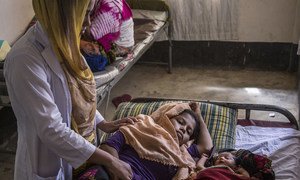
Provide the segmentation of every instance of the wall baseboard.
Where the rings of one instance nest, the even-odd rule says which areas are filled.
[[[280,43],[258,42],[238,42],[216,41],[173,41],[173,64],[176,66],[180,66],[184,65],[189,66],[210,66],[228,68],[243,68],[247,69],[287,71],[296,72],[298,68],[298,58],[296,54],[298,45],[291,43]],[[168,61],[168,41],[162,41],[160,42],[156,42],[145,54],[141,60],[149,61],[154,59],[160,61]]]

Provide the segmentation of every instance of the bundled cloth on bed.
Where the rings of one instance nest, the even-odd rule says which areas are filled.
[[[243,126],[238,125],[236,129],[236,142],[235,149],[247,149],[257,154],[263,154],[268,156],[272,160],[272,164],[275,174],[276,179],[280,179],[284,180],[291,179],[300,179],[300,173],[299,169],[300,165],[300,131],[294,129],[288,128],[283,128],[248,126],[243,127]]]

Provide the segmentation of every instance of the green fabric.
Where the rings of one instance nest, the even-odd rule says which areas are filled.
[[[201,113],[211,135],[214,144],[217,149],[230,148],[234,148],[235,142],[235,133],[237,121],[237,110],[221,106],[208,103],[200,103]],[[131,103],[133,102],[121,103],[118,107],[114,119],[118,119],[129,116],[135,116],[139,114],[146,114],[150,115],[153,112],[159,107],[167,103],[174,102],[174,101],[157,101],[159,102],[139,103]],[[175,101],[177,102],[183,102],[181,101]]]

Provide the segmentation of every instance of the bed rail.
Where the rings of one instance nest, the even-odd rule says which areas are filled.
[[[3,73],[4,61],[1,61],[0,64],[0,107],[7,107],[11,106],[10,103],[4,102],[3,98],[7,98],[8,100],[8,94],[5,82],[4,74]]]
[[[255,104],[241,103],[229,102],[215,101],[205,100],[187,99],[167,98],[151,98],[153,97],[148,98],[144,98],[140,97],[142,98],[136,98],[130,101],[133,102],[141,103],[145,102],[162,101],[194,101],[213,104],[227,107],[239,110],[245,110],[245,118],[246,120],[250,120],[251,109],[252,110],[261,111],[265,111],[276,112],[281,114],[286,117],[293,126],[298,130],[299,130],[299,126],[297,121],[293,114],[289,111],[286,109],[279,106],[274,105],[262,104]]]

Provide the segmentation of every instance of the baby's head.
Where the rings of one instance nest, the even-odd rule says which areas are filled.
[[[213,162],[212,160],[213,165],[225,165],[234,168],[240,167],[245,169],[249,174],[251,177],[255,177],[259,179],[275,179],[275,175],[273,170],[272,169],[271,165],[272,161],[270,159],[263,155],[258,155],[253,153],[248,150],[241,149],[237,150],[233,149],[224,149],[217,152],[213,157]]]
[[[213,160],[213,165],[226,165],[232,167],[236,167],[239,163],[239,161],[237,157],[236,156],[236,150],[232,149],[222,149],[224,150],[219,150],[215,155],[214,153]]]

